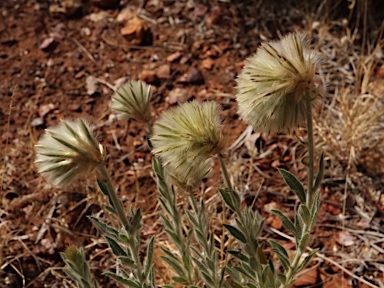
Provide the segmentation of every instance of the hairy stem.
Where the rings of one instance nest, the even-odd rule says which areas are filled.
[[[313,189],[314,179],[314,148],[313,125],[311,99],[311,95],[309,92],[306,94],[307,114],[307,140],[309,160],[308,167],[308,183],[306,199],[306,204],[309,210],[314,209],[313,204],[314,193]],[[286,275],[287,283],[290,287],[290,282],[293,278],[299,265],[302,254],[305,249],[299,249],[299,247],[296,247],[295,255],[291,263],[290,268]],[[308,223],[304,223],[304,226],[302,231],[302,235],[300,235],[300,239],[303,239],[303,236],[310,232],[312,228]]]
[[[310,209],[312,208],[313,198],[314,190],[313,192],[314,170],[314,146],[313,129],[313,125],[311,99],[311,94],[308,92],[306,96],[307,116],[307,134],[308,140],[307,140],[309,160],[308,173],[308,188],[306,203],[307,207]]]
[[[111,201],[119,219],[126,231],[130,231],[130,224],[121,201],[119,199],[115,190],[108,172],[104,164],[98,166],[98,172],[100,173],[102,180],[105,184],[108,190]],[[140,260],[139,256],[139,252],[135,243],[135,235],[130,235],[128,243],[137,268],[137,276],[140,283],[144,284],[145,280],[142,276],[142,272]]]
[[[228,171],[226,167],[223,159],[221,155],[218,155],[219,160],[221,169],[223,174],[223,177],[228,189],[231,190],[233,190]]]

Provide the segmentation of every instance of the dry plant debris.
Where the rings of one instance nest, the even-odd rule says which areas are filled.
[[[292,135],[271,135],[254,133],[237,117],[234,96],[235,80],[247,56],[255,52],[260,42],[296,31],[307,33],[314,39],[314,45],[324,58],[320,76],[329,93],[318,108],[316,120],[317,148],[325,152],[327,174],[322,187],[322,204],[318,224],[313,232],[311,247],[321,249],[316,262],[296,283],[296,287],[384,287],[384,240],[383,147],[384,64],[383,57],[383,11],[378,0],[334,1],[314,1],[313,5],[291,1],[206,1],[190,0],[174,1],[162,0],[132,1],[59,1],[17,0],[0,2],[0,43],[0,138],[2,156],[0,164],[0,287],[74,287],[72,282],[62,271],[63,264],[59,253],[72,244],[83,247],[93,273],[104,287],[117,287],[101,273],[114,265],[105,242],[85,217],[92,214],[106,215],[105,200],[91,179],[80,182],[63,190],[53,189],[39,176],[33,163],[35,157],[33,147],[45,128],[64,118],[82,116],[99,123],[96,132],[109,153],[108,163],[113,163],[113,180],[126,206],[142,207],[144,217],[144,236],[157,236],[156,257],[161,281],[169,281],[170,269],[160,259],[160,245],[170,245],[158,219],[159,207],[154,179],[150,172],[151,156],[147,147],[143,125],[133,122],[117,122],[107,107],[114,88],[127,79],[141,79],[154,84],[153,110],[159,113],[175,103],[193,99],[218,101],[224,108],[222,115],[228,140],[228,158],[233,182],[242,194],[243,205],[253,206],[272,224],[272,229],[264,232],[263,237],[277,239],[288,249],[292,243],[284,234],[281,224],[268,212],[276,207],[288,213],[294,209],[296,200],[278,176],[276,168],[294,167],[295,174],[305,179],[305,169],[301,163],[305,150],[299,140],[306,132],[299,129]],[[221,235],[221,220],[216,217],[222,204],[216,188],[221,186],[217,167],[213,175],[202,184],[201,190],[217,234]],[[230,238],[224,245],[230,247],[232,243]],[[180,205],[186,205],[181,196]]]

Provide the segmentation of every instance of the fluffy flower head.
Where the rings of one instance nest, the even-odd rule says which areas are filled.
[[[36,158],[35,163],[39,172],[46,178],[48,182],[56,186],[62,187],[69,183],[77,176],[87,175],[98,165],[103,162],[104,158],[103,148],[94,137],[89,124],[83,119],[79,118],[73,121],[63,120],[56,126],[50,129],[46,129],[45,133],[35,146],[36,152]]]
[[[314,100],[319,92],[315,84],[316,71],[319,58],[315,52],[310,50],[304,34],[298,33],[292,33],[282,39],[283,40],[262,43],[255,54],[247,59],[244,67],[237,80],[237,90],[238,112],[242,119],[256,129],[262,131],[270,132],[287,131],[303,122],[306,118],[306,110],[312,107],[306,107],[306,94],[309,92]]]
[[[221,120],[219,116],[220,108],[216,102],[199,102],[195,100],[180,105],[165,111],[159,119],[154,123],[154,134],[150,141],[154,147],[153,153],[158,154],[162,159],[164,164],[170,167],[171,171],[178,171],[174,175],[179,175],[183,182],[188,183],[187,179],[196,178],[201,178],[207,174],[209,167],[208,163],[210,158],[216,154],[221,152],[224,146]]]
[[[111,102],[111,109],[121,118],[134,119],[137,121],[145,123],[150,121],[151,117],[150,101],[152,93],[151,86],[142,81],[134,81],[132,80],[123,85],[113,94]]]

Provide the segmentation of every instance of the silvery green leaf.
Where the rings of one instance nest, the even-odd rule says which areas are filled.
[[[235,266],[234,269],[238,271],[250,279],[255,282],[256,280],[255,275],[254,277],[254,273],[250,267],[247,267],[250,269],[246,269],[244,268],[248,266],[246,266],[240,267],[242,266]]]
[[[224,228],[225,226],[231,234],[233,236],[237,239],[243,243],[247,243],[245,242],[247,241],[245,235],[236,228],[233,226],[227,224],[223,224]]]
[[[161,213],[159,214],[162,219],[164,227],[169,230],[172,230],[174,227],[171,223],[166,216]]]
[[[226,283],[225,281],[226,267],[223,267],[220,274],[220,278],[219,287],[222,287],[224,283]]]
[[[181,264],[181,261],[172,253],[168,250],[162,247],[160,247],[165,254],[166,254],[168,258],[172,258],[171,259],[179,264]]]
[[[172,213],[169,206],[167,204],[162,197],[159,197],[158,199],[161,205],[162,209],[164,209],[167,213],[168,215],[172,215]]]
[[[169,237],[171,238],[172,242],[174,242],[175,245],[180,248],[181,246],[182,248],[182,241],[177,234],[172,231],[168,229],[164,229]]]
[[[113,207],[109,206],[105,206],[106,210],[107,210],[112,213],[116,215],[117,215],[117,213],[115,209]]]
[[[98,179],[96,179],[98,185],[101,191],[104,195],[109,196],[109,192],[107,187],[104,183],[104,182]]]
[[[263,269],[262,274],[262,282],[266,284],[270,287],[275,287],[274,275],[273,274],[270,270],[270,266],[266,265]]]
[[[304,259],[300,264],[297,269],[296,272],[297,270],[296,274],[297,273],[304,269],[309,262],[315,255],[319,250],[317,249],[315,249],[311,251]]]
[[[264,265],[267,264],[267,259],[264,253],[262,248],[260,247],[259,246],[256,250],[257,252],[257,256],[260,263]]]
[[[185,211],[189,219],[195,227],[199,227],[199,225],[197,221],[193,215],[192,215],[190,211],[187,210]]]
[[[114,228],[101,221],[99,218],[92,216],[88,216],[88,220],[89,218],[102,232],[106,234],[115,237],[117,240],[119,237],[119,232]]]
[[[248,263],[249,263],[249,257],[248,257],[239,251],[229,250],[228,253],[240,260],[245,262]]]
[[[293,223],[289,220],[287,216],[284,215],[281,211],[277,210],[272,210],[271,212],[278,216],[281,220],[284,227],[292,233],[293,233],[296,238],[299,238],[299,236]]]
[[[149,278],[151,286],[149,287],[152,288],[157,288],[155,274],[154,266],[152,266],[152,268],[150,270]]]
[[[137,288],[141,288],[140,284],[127,278],[121,276],[115,273],[109,272],[104,272],[103,274],[121,283],[130,287]]]
[[[104,236],[108,243],[108,244],[112,250],[113,254],[117,256],[127,256],[127,254],[121,246],[113,239],[107,236]]]
[[[282,284],[285,285],[286,285],[286,281],[287,282],[286,278],[284,274],[279,273],[278,272],[277,277]]]
[[[151,238],[148,244],[146,260],[145,261],[143,274],[143,278],[146,279],[153,266],[152,264],[154,251],[154,237],[151,237]]]
[[[302,238],[301,237],[299,244],[300,242],[299,248],[301,252],[304,252],[307,246],[309,238],[309,233],[305,233]]]
[[[322,181],[324,172],[324,153],[322,153],[319,160],[319,168],[315,181],[313,189],[313,191],[316,191],[319,187]]]
[[[174,276],[173,275],[172,280],[176,282],[184,285],[188,285],[188,281],[183,277],[178,276]]]
[[[218,189],[224,201],[232,211],[236,211],[236,208],[232,198],[229,192],[224,189],[220,188]]]
[[[127,267],[131,269],[137,269],[137,264],[136,266],[134,262],[130,257],[126,256],[118,256],[118,258],[122,264],[122,265]]]
[[[140,223],[142,218],[141,214],[141,210],[140,209],[136,209],[138,210],[134,213],[133,217],[131,217],[129,230],[128,232],[132,235],[136,233],[140,228],[141,227],[141,223]]]
[[[194,257],[192,257],[193,262],[197,265],[200,270],[206,273],[208,273],[208,270],[207,269],[203,264],[201,260]]]
[[[295,218],[294,225],[295,223],[295,228],[297,232],[297,234],[301,236],[302,234],[302,227],[299,217],[298,213],[296,213],[294,217]]]
[[[301,202],[302,203],[306,203],[306,195],[304,189],[304,188],[300,182],[293,174],[286,170],[282,169],[278,169],[278,170],[283,177],[286,183],[290,188],[298,197]]]
[[[117,239],[121,239],[119,240],[125,243],[129,243],[131,237],[128,235],[126,230],[122,230],[122,232],[120,232],[118,237],[120,237]]]
[[[104,182],[98,179],[96,179],[98,185],[100,189],[105,196],[107,196],[108,200],[108,201],[111,206],[106,206],[106,209],[113,213],[113,214],[117,214],[117,213],[114,206],[111,198],[110,197],[108,189]]]
[[[268,265],[270,270],[272,274],[275,274],[275,269],[272,259],[269,259],[268,261]]]
[[[309,224],[310,218],[310,213],[306,205],[304,204],[302,204],[298,209],[298,213],[301,218],[304,224],[305,223],[307,225]]]
[[[315,197],[314,202],[312,206],[310,221],[309,226],[310,227],[312,228],[316,220],[319,207],[320,201],[320,194],[318,191],[316,194],[315,192]]]
[[[290,267],[290,263],[288,254],[284,247],[280,244],[277,242],[273,240],[269,240],[269,244],[270,243],[272,247],[272,251],[274,251],[277,255],[281,262],[283,266],[285,271],[288,271]]]
[[[205,283],[208,287],[214,287],[216,283],[214,283],[214,282],[209,274],[203,271],[200,271],[202,276]]]

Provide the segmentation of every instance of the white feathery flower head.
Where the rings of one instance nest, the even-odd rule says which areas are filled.
[[[53,128],[47,129],[42,137],[35,146],[36,152],[36,156],[35,165],[37,166],[39,173],[43,175],[49,183],[59,187],[69,184],[75,177],[88,175],[98,165],[104,161],[104,151],[102,145],[98,142],[94,136],[91,128],[87,121],[81,118],[79,118],[73,121],[63,120]]]
[[[119,87],[112,97],[111,104],[111,108],[113,112],[117,114],[119,118],[135,119],[137,121],[145,123],[149,122],[151,118],[150,100],[152,95],[151,85],[149,85],[142,81],[137,81],[131,80]]]
[[[311,107],[306,107],[306,94],[310,93],[313,100],[321,93],[315,82],[317,66],[320,58],[314,51],[310,50],[309,45],[304,34],[298,33],[292,33],[278,41],[274,41],[262,43],[255,54],[247,59],[243,69],[237,79],[237,90],[238,112],[241,118],[256,129],[260,131],[272,132],[287,131],[305,121],[307,109],[311,109]]]
[[[176,171],[183,181],[189,178],[201,178],[206,175],[209,168],[209,159],[216,154],[220,154],[224,146],[224,141],[222,135],[222,127],[221,120],[219,115],[220,107],[217,103],[212,101],[206,102],[200,102],[196,100],[190,102],[184,103],[175,108],[171,108],[163,113],[159,119],[154,123],[154,133],[151,142],[154,148],[152,152],[159,155],[162,159],[164,165],[169,165],[171,171]]]

